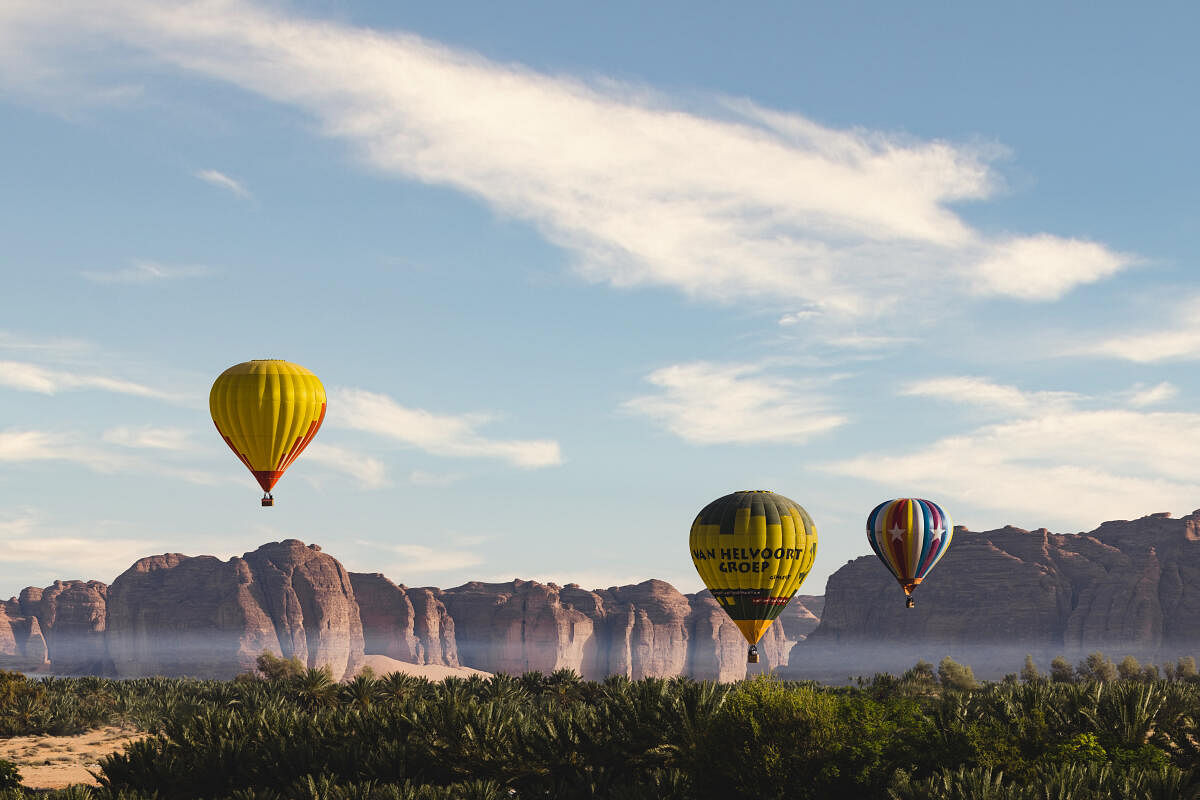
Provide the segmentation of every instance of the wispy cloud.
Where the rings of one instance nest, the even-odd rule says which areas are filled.
[[[1162,382],[1154,386],[1148,387],[1135,387],[1130,394],[1130,404],[1136,407],[1145,407],[1170,401],[1178,395],[1178,388],[1169,382]]]
[[[195,172],[194,176],[199,179],[214,186],[224,189],[240,197],[247,198],[251,195],[241,182],[219,171],[210,169]]]
[[[119,426],[105,431],[101,437],[103,441],[125,447],[158,450],[185,451],[193,446],[190,432],[184,429],[148,426]]]
[[[145,261],[139,261],[126,268],[108,272],[85,271],[81,273],[86,279],[98,283],[125,284],[144,284],[184,278],[200,277],[211,274],[211,269],[201,266],[174,266]]]
[[[623,403],[622,410],[651,419],[682,439],[695,444],[802,443],[814,436],[845,424],[847,418],[829,410],[828,401],[800,382],[765,374],[762,366],[717,364],[706,362],[695,362],[664,367],[653,372],[645,379],[659,389],[657,393],[634,398]]]
[[[184,461],[182,466],[179,458],[162,457],[187,452],[185,434],[167,429],[141,429],[127,427],[110,429],[98,440],[73,432],[11,429],[0,431],[0,463],[16,464],[57,461],[78,464],[101,473],[125,473],[152,474],[201,485],[213,485],[232,482],[245,482],[236,472],[215,473],[197,469]]]
[[[897,297],[958,292],[1051,301],[1078,285],[1104,279],[1137,260],[1099,244],[1039,231],[998,238],[975,229],[950,209],[959,201],[987,199],[1000,182],[989,165],[997,149],[858,130],[839,130],[742,101],[714,98],[703,112],[639,86],[554,76],[490,60],[410,35],[382,33],[324,20],[307,19],[246,2],[164,4],[141,0],[113,0],[103,15],[63,11],[58,4],[23,3],[8,15],[9,42],[22,60],[66,64],[78,43],[132,47],[186,71],[224,81],[313,115],[327,134],[352,144],[368,164],[386,173],[456,188],[533,224],[575,255],[581,274],[617,286],[660,285],[719,302],[755,297],[846,318],[881,313]]]
[[[1200,446],[1200,414],[1151,412],[1116,407],[1092,409],[1080,407],[1099,401],[1065,393],[1024,391],[974,378],[957,379],[960,392],[922,391],[918,394],[971,403],[1006,413],[1006,419],[907,450],[896,448],[862,455],[825,465],[829,471],[885,484],[897,492],[944,497],[978,507],[1025,515],[1045,524],[1090,525],[1105,519],[1130,518],[1152,510],[1190,511],[1195,504],[1195,486],[1200,480],[1200,465],[1193,456]],[[954,387],[953,379],[942,379],[941,388]]]
[[[499,459],[520,467],[533,468],[558,465],[563,462],[558,443],[552,440],[507,440],[486,438],[476,430],[493,420],[493,415],[480,413],[459,415],[446,415],[402,406],[388,396],[358,389],[340,389],[335,391],[336,402],[330,403],[332,424],[385,436],[435,455],[454,457]]]
[[[360,540],[356,540],[357,544],[378,551],[386,553],[395,560],[382,567],[374,568],[373,571],[380,571],[397,583],[409,583],[408,575],[453,571],[479,565],[485,561],[477,551],[468,548],[456,547],[433,547],[415,544],[389,544]]]
[[[308,446],[304,454],[306,459],[350,476],[355,479],[365,488],[374,489],[389,485],[384,464],[378,459],[344,447],[315,442]]]
[[[112,533],[111,525],[102,521],[86,532],[66,530],[49,522],[44,514],[28,509],[0,520],[0,579],[16,590],[26,585],[44,586],[54,579],[97,579],[109,583],[135,561],[151,552],[157,552],[158,543]]]
[[[92,349],[93,345],[85,340],[58,337],[54,338],[34,338],[7,331],[0,330],[0,350],[19,351],[27,353],[34,352],[41,354],[58,356],[77,355]]]
[[[1077,394],[1066,392],[1028,392],[1009,385],[999,384],[984,378],[965,376],[953,376],[927,379],[910,383],[902,387],[899,393],[904,396],[932,397],[943,401],[1001,411],[1022,413],[1068,407],[1078,398]]]
[[[121,456],[96,447],[72,435],[35,430],[10,430],[0,431],[0,462],[65,461],[79,463],[101,472],[109,472],[128,465],[129,461]]]
[[[0,361],[0,385],[15,389],[52,395],[61,391],[90,389],[178,402],[179,396],[138,383],[108,376],[83,374],[48,368],[27,362]]]

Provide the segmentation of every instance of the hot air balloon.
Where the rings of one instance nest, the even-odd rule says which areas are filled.
[[[807,512],[794,501],[769,491],[739,491],[717,499],[703,508],[693,522],[690,533],[690,546],[695,567],[712,595],[735,623],[749,642],[748,663],[758,663],[757,643],[775,618],[779,615],[808,575],[815,559],[817,540],[816,528]]]
[[[875,553],[894,575],[906,594],[906,606],[911,609],[915,604],[911,594],[949,547],[953,534],[952,520],[938,504],[923,499],[905,498],[883,502],[871,512],[866,523],[867,539]]]
[[[262,506],[274,505],[272,489],[281,476],[311,441],[319,429],[326,412],[326,395],[320,380],[306,368],[283,360],[269,359],[248,361],[228,368],[215,381],[210,392],[210,409],[213,421],[225,441],[258,481],[264,492]]]

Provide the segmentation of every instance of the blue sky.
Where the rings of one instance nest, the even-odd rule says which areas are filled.
[[[165,552],[233,556],[282,537],[317,542],[355,571],[378,571],[412,586],[527,577],[599,587],[657,577],[697,590],[685,540],[692,517],[706,502],[737,488],[771,488],[805,505],[821,532],[818,562],[802,592],[820,593],[830,573],[868,550],[862,523],[875,503],[897,496],[928,496],[974,531],[1008,524],[1075,533],[1110,519],[1200,507],[1200,416],[1193,412],[1199,349],[1194,79],[1196,10],[1182,4],[1148,9],[923,5],[758,3],[752,12],[712,3],[405,4],[5,0],[0,14],[0,510],[0,597],[62,577],[111,580],[140,555]],[[331,411],[317,440],[277,486],[275,509],[258,507],[256,485],[217,436],[206,411],[209,385],[231,363],[281,356],[313,369],[328,389]]]

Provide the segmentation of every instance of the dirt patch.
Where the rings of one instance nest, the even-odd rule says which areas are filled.
[[[61,788],[75,784],[99,785],[92,772],[99,772],[98,760],[111,753],[121,751],[127,743],[146,737],[144,733],[130,727],[107,726],[74,736],[25,736],[0,739],[0,758],[17,764],[23,785],[30,788]]]

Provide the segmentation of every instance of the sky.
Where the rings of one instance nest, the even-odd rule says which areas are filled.
[[[599,588],[659,577],[688,592],[701,588],[686,546],[691,519],[711,500],[738,489],[771,489],[804,505],[819,528],[818,560],[801,593],[821,593],[828,575],[868,550],[863,521],[877,503],[896,497],[929,497],[971,531],[1011,525],[1071,533],[1160,511],[1183,515],[1200,506],[1199,249],[1195,31],[1200,13],[1192,4],[983,4],[623,2],[417,3],[107,0],[103,3],[0,0],[0,598],[62,578],[111,581],[140,556],[168,552],[231,557],[288,537],[318,544],[348,567],[419,587],[522,578]],[[325,425],[262,509],[257,485],[215,432],[206,403],[212,380],[228,366],[255,358],[287,358],[320,376],[330,399]]]

